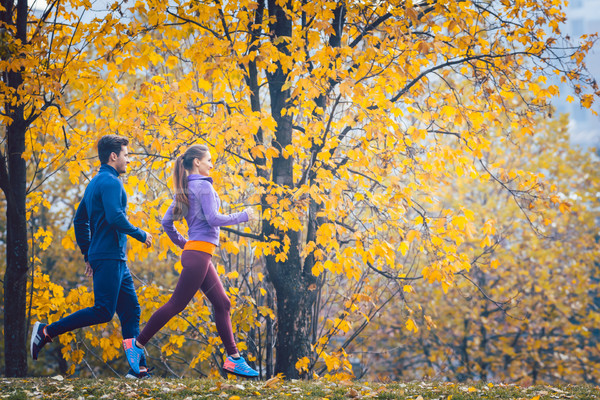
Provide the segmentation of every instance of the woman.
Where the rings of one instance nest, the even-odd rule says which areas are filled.
[[[170,239],[183,250],[181,257],[182,271],[175,289],[169,301],[153,314],[143,330],[137,338],[123,340],[128,361],[134,372],[139,373],[139,362],[143,354],[145,345],[167,322],[186,307],[197,291],[201,289],[213,306],[216,326],[228,355],[223,367],[224,371],[245,377],[256,377],[259,373],[250,367],[239,354],[234,339],[230,317],[230,302],[211,260],[212,255],[219,243],[220,226],[234,225],[256,218],[254,211],[248,207],[243,212],[227,215],[219,214],[220,200],[212,185],[211,171],[213,167],[209,150],[205,145],[193,145],[181,156],[177,158],[173,176],[176,195],[174,200],[162,220],[162,225]],[[188,225],[188,240],[181,236],[174,226],[174,220],[179,220],[185,217]]]

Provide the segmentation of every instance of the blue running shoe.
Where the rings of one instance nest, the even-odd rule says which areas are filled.
[[[140,374],[140,361],[144,355],[144,350],[140,348],[136,345],[136,341],[135,338],[131,338],[123,340],[123,345],[128,363],[135,374]]]
[[[46,344],[52,342],[52,338],[47,334],[46,329],[47,325],[39,322],[36,322],[33,327],[30,342],[30,350],[33,360],[37,360],[39,352]]]
[[[125,378],[130,379],[148,379],[152,377],[153,375],[152,371],[154,369],[152,368],[147,369],[146,367],[142,366],[140,366],[140,372],[141,373],[137,374],[131,369],[130,368],[128,372],[125,377]]]
[[[258,377],[259,373],[248,365],[244,358],[240,357],[236,359],[229,355],[223,365],[223,370],[228,373],[229,373],[243,377],[251,378]]]

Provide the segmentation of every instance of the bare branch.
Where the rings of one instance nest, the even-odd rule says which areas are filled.
[[[226,232],[227,232],[243,237],[254,239],[259,241],[263,239],[258,235],[250,233],[242,232],[241,231],[226,227],[221,227],[220,229]]]

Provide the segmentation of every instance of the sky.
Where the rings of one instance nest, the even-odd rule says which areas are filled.
[[[572,143],[588,148],[592,147],[597,149],[597,154],[600,156],[600,116],[594,116],[590,110],[582,108],[576,100],[570,104],[565,101],[566,97],[573,94],[572,89],[562,85],[560,98],[554,100],[553,103],[559,113],[570,113],[570,119],[569,129]],[[600,32],[600,0],[571,0],[566,10],[567,24],[561,29],[573,39],[585,34],[589,35]],[[587,58],[586,63],[591,73],[600,85],[600,40]],[[600,113],[600,105],[597,100],[592,109]]]

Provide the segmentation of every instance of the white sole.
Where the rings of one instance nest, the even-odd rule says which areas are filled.
[[[34,342],[38,329],[41,324],[39,321],[35,323],[32,332],[30,342],[30,353],[33,360],[33,350]]]

